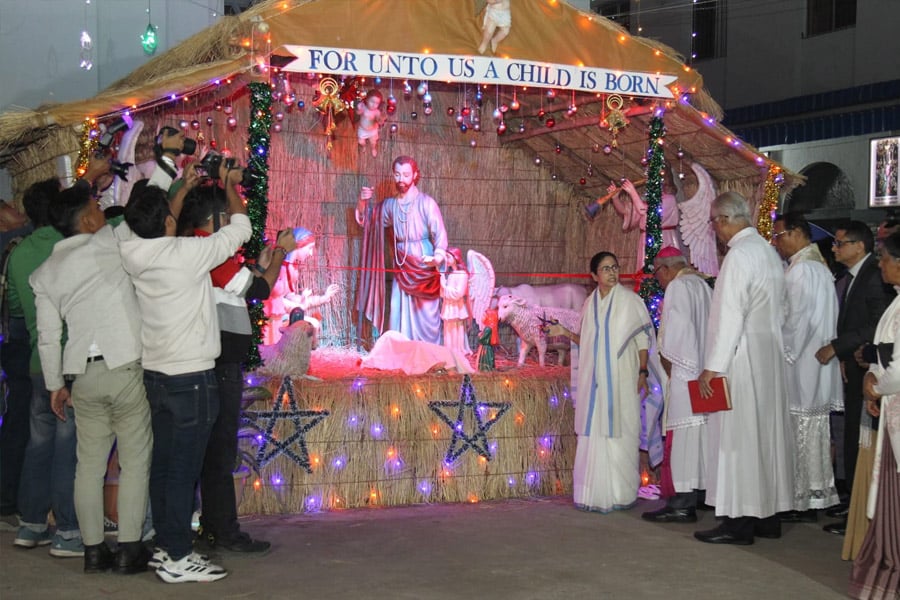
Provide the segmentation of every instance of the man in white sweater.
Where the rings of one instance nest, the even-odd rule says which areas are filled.
[[[158,547],[151,564],[157,565],[157,575],[166,582],[213,581],[228,575],[226,571],[192,551],[191,517],[193,512],[194,488],[199,475],[209,434],[219,410],[218,388],[214,368],[220,349],[219,328],[209,271],[233,254],[251,236],[251,225],[241,198],[236,188],[242,174],[241,169],[223,169],[220,175],[226,191],[231,223],[208,237],[176,237],[177,215],[181,208],[179,203],[169,204],[166,191],[154,186],[136,185],[125,211],[125,221],[136,236],[120,243],[123,266],[132,278],[141,310],[144,381],[151,408],[154,443],[150,477],[150,496]]]

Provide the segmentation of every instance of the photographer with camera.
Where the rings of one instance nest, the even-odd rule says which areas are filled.
[[[270,542],[254,539],[239,528],[233,478],[238,446],[238,435],[243,387],[242,363],[246,361],[252,340],[252,327],[246,300],[264,300],[268,298],[286,255],[296,246],[292,230],[279,231],[275,246],[265,246],[253,268],[237,253],[211,271],[219,323],[222,352],[216,360],[215,370],[219,387],[220,408],[208,441],[200,478],[202,507],[198,542],[203,550],[221,549],[241,553],[263,553],[269,550]],[[187,197],[179,219],[179,235],[209,237],[229,222],[222,193],[216,185],[197,186]]]
[[[184,132],[171,126],[163,126],[157,136],[153,149],[156,160],[157,166],[150,178],[149,184],[166,190],[168,190],[178,175],[176,158],[181,155],[192,155],[196,150],[196,141],[185,137]]]
[[[219,386],[214,368],[222,349],[210,271],[231,257],[252,234],[251,225],[237,187],[244,170],[222,166],[218,174],[224,184],[230,222],[208,237],[176,237],[177,215],[181,212],[180,191],[170,204],[165,190],[155,185],[136,185],[126,206],[125,221],[136,236],[120,242],[123,266],[132,278],[141,311],[144,381],[151,408],[154,440],[150,479],[150,496],[158,546],[151,561],[159,577],[167,583],[219,580],[228,572],[192,551],[193,535],[191,527],[194,499],[194,485],[199,477],[209,435],[219,413]],[[194,167],[185,170],[188,189],[198,177]],[[179,136],[163,135],[161,142],[167,145]]]

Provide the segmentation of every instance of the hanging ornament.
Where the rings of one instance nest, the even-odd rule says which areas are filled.
[[[232,116],[227,119],[227,125],[231,128],[235,128],[237,125],[237,120],[236,118]]]
[[[81,50],[79,67],[84,70],[87,71],[91,70],[93,66],[92,59],[92,40],[90,35],[86,30],[82,30],[80,38],[80,44]]]
[[[498,108],[493,111],[492,116],[495,120],[500,120],[503,116],[499,108]]]
[[[416,90],[417,94],[420,96],[424,96],[428,91],[428,86],[427,82],[423,82],[421,83],[420,83]]]
[[[207,117],[206,119],[206,123],[208,126],[212,126],[214,122],[213,118],[211,117]]]
[[[426,103],[423,108],[423,111],[425,115],[431,115],[433,111],[433,107],[430,103]]]
[[[519,131],[520,133],[524,133],[526,130],[526,126],[524,120],[519,124]]]
[[[224,108],[222,109],[225,114],[230,115],[233,113],[233,106],[229,105],[224,106]]]
[[[517,96],[515,91],[514,90],[513,97],[513,98],[509,106],[511,110],[515,111],[519,110],[520,106],[521,106],[519,101],[517,100]]]
[[[319,90],[320,94],[317,100],[314,101],[314,106],[319,113],[325,115],[325,134],[327,138],[326,149],[331,152],[333,146],[332,135],[336,127],[334,119],[335,115],[343,112],[346,108],[345,102],[340,98],[339,93],[340,87],[337,81],[331,77],[324,77],[319,84]]]
[[[158,46],[156,29],[154,25],[150,24],[149,23],[145,31],[141,36],[141,45],[144,52],[147,56],[155,54]]]
[[[602,149],[604,154],[608,155],[612,153],[612,146],[608,144],[605,144]]]
[[[502,135],[506,131],[507,127],[504,121],[501,121],[497,127],[497,131],[498,135]]]
[[[283,121],[285,116],[284,113],[283,113],[279,111],[274,114],[274,117],[276,121]]]
[[[562,150],[561,144],[557,143],[554,149],[556,154],[561,154]]]
[[[466,133],[468,131],[468,127],[465,123],[461,123],[463,124],[460,124],[459,128],[462,133]]]
[[[430,93],[426,92],[422,97],[423,103],[428,104],[432,103],[432,97]]]
[[[470,145],[470,147],[475,148],[477,145],[477,140],[474,138],[472,138],[469,143]]]
[[[410,114],[411,119],[415,120],[418,116],[418,114],[416,111],[412,111]]]
[[[392,123],[390,126],[390,133],[392,134],[396,134],[398,130],[398,126],[396,123]]]
[[[549,99],[555,99],[556,95],[556,90],[554,89],[548,89],[546,92],[546,97]]]
[[[214,109],[221,112],[223,109],[223,107],[221,103],[217,103],[214,105]]]
[[[299,101],[298,101],[296,105],[299,111],[300,110],[301,111],[305,109],[305,101],[301,100]]]
[[[542,160],[540,156],[536,156],[533,160],[534,164],[537,166],[541,166],[542,162]]]
[[[592,152],[596,153],[600,151],[601,148],[599,144],[598,143],[594,143],[592,146]]]
[[[553,128],[555,125],[555,119],[551,117],[546,120],[545,125],[549,128]]]
[[[447,112],[448,116],[453,116],[455,112],[455,111],[454,107],[448,107]]]
[[[606,103],[609,112],[606,117],[606,122],[613,136],[612,147],[618,147],[617,139],[618,131],[627,126],[629,122],[622,108],[624,104],[623,98],[620,95],[614,94],[608,97]]]
[[[594,172],[592,164],[589,164],[587,168],[587,175],[588,177],[592,177],[594,174]]]
[[[470,107],[466,105],[462,108],[461,113],[464,117],[470,115],[471,111]]]
[[[188,129],[189,125],[190,126],[189,122],[185,120],[181,120],[179,123],[180,128],[184,130]]]
[[[472,124],[472,126],[473,130],[477,132],[477,131],[481,131],[481,126],[479,122],[476,122]]]
[[[407,82],[404,82],[403,90],[403,94],[406,99],[410,98],[412,94],[412,89],[411,85]]]
[[[586,179],[583,177],[579,179],[579,183],[582,185],[585,185],[586,183]]]

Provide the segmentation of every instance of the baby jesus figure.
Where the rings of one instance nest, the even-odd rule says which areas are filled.
[[[371,146],[371,153],[373,157],[377,156],[377,146],[379,138],[379,128],[384,122],[386,118],[380,107],[383,103],[383,96],[380,91],[372,89],[366,96],[365,100],[357,104],[356,111],[359,116],[359,121],[357,131],[358,141],[361,148],[365,146],[368,139]]]
[[[511,28],[511,19],[510,0],[486,0],[482,29],[483,35],[481,43],[478,49],[479,54],[484,54],[487,48],[490,43],[492,53],[496,53],[497,48],[500,42],[507,37]]]

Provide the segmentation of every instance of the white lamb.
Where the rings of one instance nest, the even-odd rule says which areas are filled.
[[[548,342],[547,337],[542,331],[542,319],[557,321],[566,328],[572,331],[578,331],[580,327],[580,314],[574,310],[552,307],[529,306],[524,299],[509,295],[505,295],[499,298],[498,307],[499,319],[510,324],[516,332],[520,339],[520,349],[517,366],[523,366],[527,355],[532,346],[537,347],[540,366],[545,366],[545,356]],[[567,345],[559,348],[559,364],[564,363]]]

